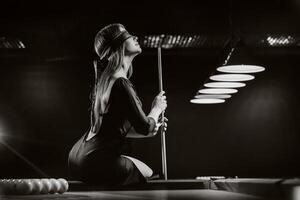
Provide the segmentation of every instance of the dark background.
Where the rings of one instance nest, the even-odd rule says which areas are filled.
[[[195,48],[162,49],[164,87],[168,100],[168,108],[166,114],[169,120],[167,135],[167,151],[169,178],[191,178],[214,175],[249,177],[299,177],[300,157],[299,96],[299,21],[300,2],[296,0],[286,1],[256,1],[223,1],[185,1],[180,3],[157,1],[106,2],[102,1],[93,2],[85,1],[80,3],[61,1],[42,1],[34,3],[29,1],[13,1],[2,5],[0,37],[17,38],[25,43],[26,49],[0,48],[0,178],[40,177],[41,173],[34,169],[33,164],[47,175],[53,177],[67,177],[67,160],[68,152],[74,143],[89,127],[90,92],[94,81],[92,62],[94,57],[93,48],[93,39],[98,30],[109,23],[119,22],[125,25],[128,30],[142,38],[146,35],[157,34],[199,34],[206,38],[206,42]],[[205,105],[191,104],[189,101],[221,64],[228,53],[225,42],[232,30],[239,34],[243,43],[234,52],[228,64],[255,64],[263,66],[267,69],[260,73],[223,104]],[[144,48],[143,53],[134,60],[134,73],[132,80],[142,100],[145,111],[149,111],[154,96],[158,93],[157,60],[156,49]],[[159,174],[161,165],[160,148],[160,136],[153,138],[132,140],[132,155],[144,161]],[[296,38],[293,44],[284,46],[275,46],[265,45],[266,38],[270,35],[290,35]]]

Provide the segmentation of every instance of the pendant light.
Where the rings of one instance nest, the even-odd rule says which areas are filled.
[[[199,95],[195,95],[194,98],[199,99],[206,99],[204,98],[209,99],[227,99],[231,97],[231,95],[229,94],[197,94]]]
[[[191,99],[190,102],[196,104],[214,104],[223,103],[226,101],[223,99],[218,99],[210,98],[212,99],[208,98],[209,99],[204,98],[206,99]]]
[[[236,89],[224,88],[209,88],[207,89],[201,89],[197,92],[204,94],[232,94],[237,92],[237,90]]]
[[[208,78],[213,81],[204,83],[204,88],[200,89],[197,94],[194,98],[190,100],[191,103],[202,104],[209,104],[224,103],[226,99],[231,97],[230,93],[231,94],[237,93],[237,88],[245,87],[246,85],[243,81],[249,81],[255,78],[252,74],[251,76],[250,73],[256,73],[264,71],[265,69],[264,67],[257,65],[240,64],[234,65],[227,65],[229,60],[236,48],[240,47],[244,44],[241,39],[238,33],[233,26],[231,14],[231,9],[232,5],[230,4],[229,20],[230,30],[230,36],[229,43],[230,50],[226,58],[220,67],[217,67],[216,71],[222,73],[214,73]],[[237,58],[240,59],[244,57],[238,54]],[[240,48],[238,53],[242,53]],[[250,57],[247,54],[246,58]]]
[[[210,79],[216,81],[245,81],[253,80],[254,78],[254,76],[246,74],[218,74],[216,75],[210,76]]]
[[[214,88],[238,88],[243,87],[247,84],[239,82],[238,82],[208,82],[210,83],[205,83],[204,85],[205,87]]]
[[[241,64],[243,65],[230,65],[222,66],[217,68],[217,71],[221,72],[230,73],[255,73],[264,71],[265,69],[264,67],[255,65],[245,65]]]

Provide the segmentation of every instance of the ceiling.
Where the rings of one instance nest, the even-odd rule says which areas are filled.
[[[300,30],[298,21],[300,10],[300,0],[294,0],[250,0],[245,1],[231,0],[207,0],[195,1],[187,0],[179,2],[169,1],[99,1],[82,1],[78,2],[51,0],[53,1],[25,1],[19,2],[11,1],[4,4],[0,15],[1,28],[0,37],[10,40],[19,40],[23,42],[26,48],[21,50],[11,50],[0,48],[2,53],[1,57],[6,58],[11,56],[20,55],[20,51],[22,55],[43,55],[49,59],[61,57],[77,58],[91,53],[93,49],[92,45],[94,36],[99,29],[105,25],[116,22],[124,24],[130,32],[136,34],[142,39],[150,35],[159,35],[163,34],[176,35],[200,35],[205,42],[199,43],[197,49],[222,48],[227,44],[233,33],[241,39],[245,45],[252,47],[271,47],[267,37],[293,37],[293,41],[288,46],[299,47]]]

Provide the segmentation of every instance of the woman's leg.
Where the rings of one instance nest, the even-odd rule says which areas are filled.
[[[151,176],[152,170],[146,165],[140,161],[131,157],[126,156],[110,157],[108,158],[104,156],[97,156],[94,154],[93,156],[89,155],[89,159],[87,159],[81,169],[82,177],[83,181],[105,186],[119,186],[123,185],[145,183],[146,181],[146,177]]]

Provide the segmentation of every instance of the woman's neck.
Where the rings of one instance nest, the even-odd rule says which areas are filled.
[[[122,66],[119,71],[117,71],[114,75],[115,79],[116,78],[122,77],[127,78],[128,71],[131,65],[133,58],[134,57],[128,56],[124,56],[124,57],[123,61]]]

